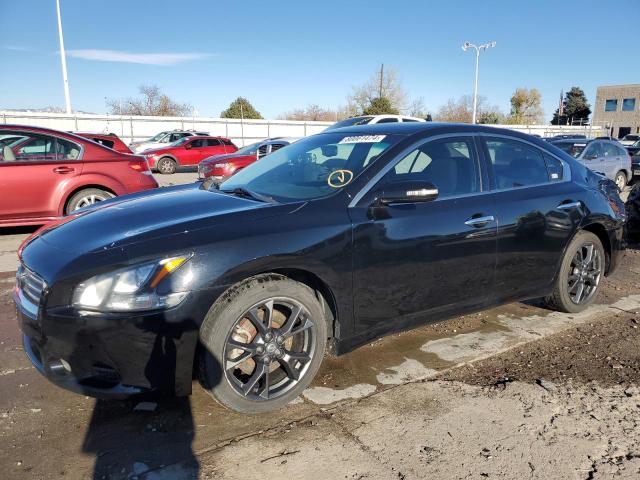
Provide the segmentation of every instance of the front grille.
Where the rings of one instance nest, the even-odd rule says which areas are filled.
[[[45,281],[37,274],[22,264],[17,273],[18,286],[21,292],[27,300],[37,306],[39,306],[42,296],[46,287]]]

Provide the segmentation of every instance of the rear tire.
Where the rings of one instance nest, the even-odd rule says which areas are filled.
[[[618,187],[621,191],[624,189],[627,184],[627,177],[625,173],[626,172],[620,171],[616,174],[615,178],[615,182]]]
[[[175,174],[177,167],[176,161],[169,157],[163,157],[158,160],[157,165],[156,164],[159,173],[164,174]]]
[[[558,274],[556,279],[553,293],[544,299],[548,306],[552,309],[568,313],[577,313],[587,308],[594,301],[601,280],[604,275],[606,258],[603,246],[599,238],[591,232],[579,231],[568,245]]]
[[[307,286],[283,276],[274,274],[264,274],[243,281],[233,287],[217,300],[207,314],[200,330],[200,340],[203,347],[199,359],[199,375],[202,386],[215,400],[227,408],[238,412],[249,413],[264,412],[281,408],[299,396],[312,380],[319,368],[324,354],[327,334],[327,329],[322,307],[314,291]]]
[[[92,188],[87,188],[75,193],[69,200],[65,209],[65,215],[68,215],[81,208],[87,207],[101,201],[107,200],[115,196],[111,193],[102,189]]]

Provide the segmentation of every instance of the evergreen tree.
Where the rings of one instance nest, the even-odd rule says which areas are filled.
[[[227,118],[238,119],[242,118],[247,119],[264,119],[261,115],[251,104],[245,97],[239,97],[231,103],[229,107],[220,114],[221,118]]]

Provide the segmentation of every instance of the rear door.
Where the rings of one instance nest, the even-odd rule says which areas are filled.
[[[492,170],[492,184],[495,190],[495,207],[498,225],[497,238],[496,293],[499,301],[546,295],[553,282],[562,253],[580,223],[582,212],[580,204],[583,200],[584,191],[570,180],[570,167],[560,159],[532,144],[521,139],[512,137],[482,135],[484,158]]]
[[[4,155],[0,163],[0,222],[12,218],[37,218],[58,216],[58,204],[59,194],[70,179],[82,173],[82,147],[70,141],[52,136],[26,132],[20,134],[29,137],[28,141],[21,143],[13,149],[13,160]]]
[[[607,177],[613,180],[615,179],[616,174],[620,169],[621,164],[621,160],[619,152],[614,144],[610,142],[602,142],[603,157],[604,167],[604,172]]]
[[[226,150],[222,142],[219,139],[211,138],[204,140],[205,145],[203,149],[203,155],[200,160],[213,156],[218,155],[225,154]]]

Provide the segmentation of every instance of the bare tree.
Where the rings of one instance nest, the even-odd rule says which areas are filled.
[[[139,88],[140,98],[112,99],[107,100],[107,105],[110,109],[110,113],[116,115],[133,115],[156,116],[189,116],[192,110],[191,104],[183,103],[178,103],[174,101],[166,95],[162,93],[159,87],[155,85],[141,85]]]
[[[336,121],[338,118],[338,112],[330,109],[325,109],[315,104],[309,104],[306,108],[293,110],[280,115],[280,119],[304,121]]]
[[[423,97],[419,97],[412,100],[409,105],[407,111],[410,116],[421,118],[426,118],[430,114],[425,105]]]
[[[457,100],[449,99],[447,103],[440,108],[435,118],[437,121],[450,122],[458,122],[469,123],[472,121],[473,97],[469,95],[464,95]],[[477,108],[479,123],[499,123],[503,121],[504,116],[497,106],[488,105],[486,97],[482,96],[478,96],[477,103]]]
[[[398,110],[404,110],[407,102],[407,96],[398,78],[394,68],[381,66],[381,69],[371,75],[368,81],[363,85],[354,87],[352,92],[347,99],[347,109],[350,116],[359,115],[372,104],[375,99],[380,98],[387,98],[393,107]]]
[[[537,89],[517,88],[510,100],[511,104],[511,110],[510,117],[507,119],[509,123],[516,124],[525,124],[540,123],[544,122],[544,113],[541,104],[541,94]]]

